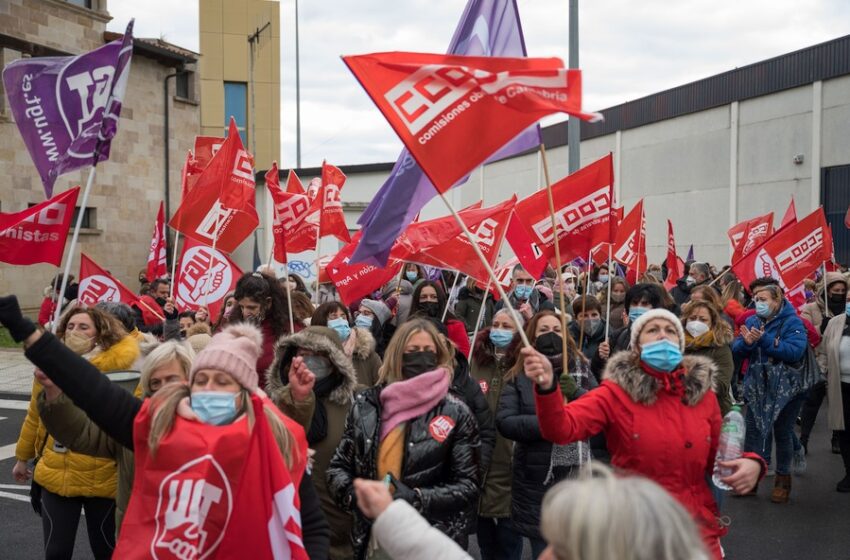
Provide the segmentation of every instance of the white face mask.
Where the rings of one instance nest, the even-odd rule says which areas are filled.
[[[686,329],[692,337],[696,338],[706,333],[710,330],[708,326],[704,323],[700,321],[695,320],[687,322]]]

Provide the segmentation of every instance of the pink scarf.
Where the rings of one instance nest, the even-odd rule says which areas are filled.
[[[423,373],[410,379],[393,383],[389,385],[380,392],[380,399],[382,407],[381,414],[381,430],[380,438],[381,442],[392,430],[401,423],[419,416],[429,411],[446,396],[450,384],[448,372],[443,368],[439,368],[430,372]]]

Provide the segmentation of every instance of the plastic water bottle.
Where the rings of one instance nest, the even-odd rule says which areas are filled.
[[[712,478],[714,484],[719,488],[725,490],[731,490],[731,487],[720,481],[733,473],[732,469],[719,466],[719,462],[737,459],[742,456],[746,429],[743,417],[740,411],[740,406],[734,405],[724,418],[721,430],[717,453]]]

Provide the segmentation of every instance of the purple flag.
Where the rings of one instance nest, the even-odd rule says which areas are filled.
[[[12,114],[42,180],[47,198],[51,197],[55,180],[62,174],[108,159],[111,141],[116,132],[129,72],[133,43],[131,20],[122,39],[111,42],[95,50],[78,56],[64,57],[42,57],[16,60],[4,68],[2,76]]]
[[[694,251],[693,244],[691,244],[689,248],[689,250],[687,254],[687,262],[691,262],[694,261]]]
[[[363,232],[357,248],[351,258],[352,262],[364,262],[381,267],[385,266],[393,243],[427,203],[437,195],[437,191],[407,150],[403,149],[388,178],[358,221]],[[458,55],[516,57],[527,55],[518,12],[515,0],[506,1],[494,0],[469,0],[449,47],[448,53]],[[537,147],[541,141],[539,125],[534,125],[519,135],[487,160],[494,161]],[[455,187],[466,182],[468,177],[458,182]]]

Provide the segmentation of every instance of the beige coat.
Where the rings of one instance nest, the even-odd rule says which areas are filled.
[[[847,314],[841,314],[830,320],[824,332],[823,339],[819,346],[825,350],[827,358],[827,395],[829,403],[828,412],[829,427],[833,430],[845,430],[842,401],[839,360],[839,348],[847,318]]]
[[[815,329],[820,332],[822,322],[825,316],[828,318],[834,317],[826,307],[823,298],[823,288],[819,285],[817,301],[805,304],[800,311],[800,316],[812,323]],[[814,349],[818,365],[820,369],[822,376],[826,377],[827,367],[827,354],[826,345],[822,343]],[[827,289],[833,284],[837,282],[842,282],[847,286],[847,281],[840,273],[834,272],[826,273]]]

